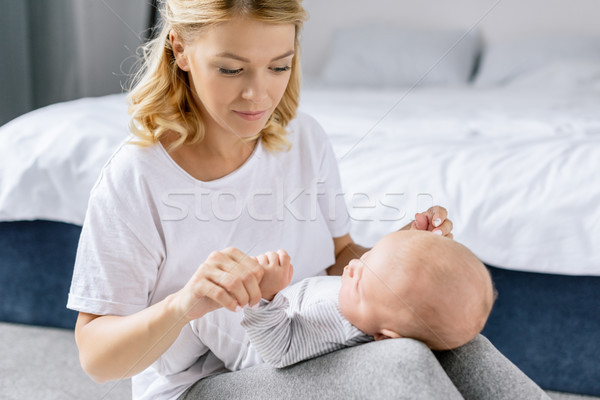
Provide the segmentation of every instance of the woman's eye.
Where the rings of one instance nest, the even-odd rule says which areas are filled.
[[[275,67],[271,69],[276,73],[281,73],[289,71],[291,68],[290,66],[287,66],[283,67]]]
[[[242,71],[241,67],[240,69],[229,69],[221,67],[219,69],[219,73],[230,76],[238,75]]]

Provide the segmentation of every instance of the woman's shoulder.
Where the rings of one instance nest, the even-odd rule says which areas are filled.
[[[289,123],[287,127],[288,135],[288,140],[291,142],[292,148],[306,155],[311,154],[321,154],[329,145],[329,139],[326,133],[318,121],[313,117],[303,112],[298,112],[296,118]]]
[[[324,130],[318,121],[313,117],[305,112],[299,111],[294,119],[289,123],[287,128],[290,133],[295,136],[300,136],[304,139],[319,141],[327,141],[328,139]]]
[[[143,147],[135,143],[133,138],[129,137],[116,149],[104,165],[92,191],[96,190],[100,187],[110,186],[114,190],[120,191],[131,187],[131,185],[143,181],[145,177],[153,175],[157,169],[161,169],[162,159],[158,148],[159,144]]]
[[[130,167],[135,167],[140,164],[153,163],[155,162],[159,153],[157,147],[159,144],[140,146],[133,136],[128,136],[115,151],[106,163],[105,167],[109,166]]]

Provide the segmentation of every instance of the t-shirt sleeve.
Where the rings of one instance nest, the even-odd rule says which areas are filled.
[[[149,212],[135,185],[122,178],[116,179],[105,173],[100,178],[92,190],[79,242],[67,307],[74,310],[100,315],[129,315],[147,307],[157,278],[162,260],[159,250],[160,246],[156,237],[156,229],[152,229],[152,217],[144,214]]]
[[[320,161],[318,182],[323,183],[324,193],[320,192],[318,198],[319,206],[327,224],[332,237],[339,237],[349,233],[351,224],[349,215],[342,188],[338,163],[332,146],[325,132],[319,124],[315,122],[316,127],[319,131],[319,139],[322,140],[322,146],[324,150]]]

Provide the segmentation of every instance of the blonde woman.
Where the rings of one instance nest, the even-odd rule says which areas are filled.
[[[336,160],[324,132],[311,117],[296,114],[300,84],[298,36],[306,15],[299,0],[167,0],[164,5],[164,25],[157,38],[146,47],[144,66],[130,95],[131,129],[136,138],[121,146],[108,161],[91,193],[88,211],[80,239],[68,306],[79,312],[75,333],[82,367],[98,383],[133,376],[133,399],[331,398],[352,397],[459,398],[465,396],[493,399],[496,392],[510,398],[539,398],[544,394],[482,338],[437,359],[427,347],[418,341],[397,339],[356,347],[311,360],[283,371],[275,371],[261,364],[261,359],[248,360],[244,371],[226,373],[225,365],[237,357],[226,344],[243,334],[240,324],[215,328],[214,346],[205,345],[203,354],[191,368],[166,376],[158,375],[157,364],[167,348],[186,342],[177,340],[185,324],[221,307],[232,311],[260,302],[262,269],[252,256],[274,248],[284,248],[295,261],[294,281],[325,273],[340,274],[344,265],[367,250],[353,243],[349,235],[349,219],[342,196]],[[408,229],[429,229],[450,237],[452,226],[444,208],[435,207],[420,215]],[[241,318],[241,313],[231,313],[232,319]]]

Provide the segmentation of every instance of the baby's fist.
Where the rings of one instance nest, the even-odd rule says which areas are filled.
[[[256,257],[257,262],[264,268],[264,274],[259,286],[262,294],[262,298],[271,301],[278,292],[289,285],[293,274],[293,267],[290,262],[290,255],[284,250],[279,250],[276,252],[267,252]]]

